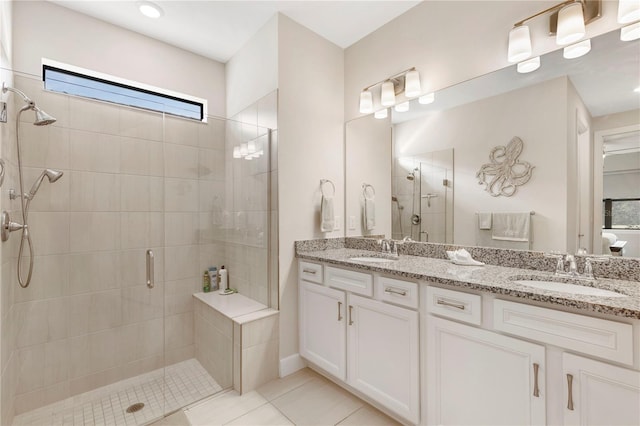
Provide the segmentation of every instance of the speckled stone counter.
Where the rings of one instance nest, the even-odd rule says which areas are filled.
[[[594,281],[566,279],[563,281],[614,291],[628,297],[600,297],[543,290],[515,283],[513,279],[536,278],[543,280],[553,277],[553,273],[528,269],[492,265],[476,266],[458,266],[444,259],[401,254],[397,260],[383,263],[354,261],[349,259],[360,256],[381,257],[381,253],[357,248],[340,248],[340,242],[320,240],[315,244],[310,243],[303,246],[297,246],[296,255],[299,259],[322,262],[365,271],[371,271],[415,280],[419,280],[520,298],[622,317],[640,319],[640,282],[614,279],[598,279]]]

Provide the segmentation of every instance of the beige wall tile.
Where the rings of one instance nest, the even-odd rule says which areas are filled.
[[[174,349],[194,344],[194,316],[192,311],[184,313],[168,316],[165,319],[165,350]]]
[[[172,178],[197,179],[199,175],[199,165],[198,158],[199,152],[197,148],[189,146],[166,143],[164,144],[165,162],[165,176]]]
[[[120,207],[122,211],[150,211],[150,178],[146,176],[128,175],[120,175],[121,188],[120,193]]]
[[[84,130],[93,132],[109,134],[117,134],[119,129],[118,124],[119,107],[102,102],[88,100],[77,97],[69,97],[69,127],[72,129]]]
[[[170,259],[165,268],[166,278],[167,281],[173,281],[181,279],[197,277],[202,276],[203,271],[198,270],[198,245],[191,245],[189,246],[166,247],[166,253],[167,259]]]
[[[192,212],[167,212],[165,215],[165,242],[167,247],[168,246],[193,245],[198,244],[199,237],[198,232],[198,213]]]
[[[197,212],[199,204],[198,195],[198,180],[185,179],[167,178],[165,180],[165,212],[178,212],[182,211]]]
[[[107,250],[113,250],[117,248],[119,243],[118,239],[120,222],[118,213],[96,212],[79,213],[73,212],[69,214],[71,223],[69,235],[71,252],[81,252]]]
[[[70,185],[69,172],[62,170],[65,173],[62,177],[52,184],[45,178],[43,182],[38,189],[37,194],[30,203],[29,208],[29,212],[44,211],[68,211],[69,207],[70,193]],[[23,167],[24,191],[28,192],[44,170],[41,168],[33,168]],[[19,191],[19,186],[17,185],[15,190]]]
[[[271,340],[271,341],[246,348],[242,347],[242,392],[248,392],[278,377],[279,369],[279,340]]]
[[[164,285],[161,283],[156,283],[155,288],[149,289],[146,284],[130,287],[122,288],[122,318],[123,324],[129,324],[158,318],[162,318],[164,301],[163,294],[163,289]]]
[[[123,136],[159,141],[163,141],[163,114],[147,111],[143,111],[135,108],[121,107],[119,110],[119,125],[120,135]]]
[[[165,141],[174,144],[193,146],[198,146],[198,134],[199,130],[203,125],[192,120],[183,119],[176,117],[165,116],[164,125],[164,135]]]
[[[70,240],[69,229],[70,224],[69,219],[69,213],[61,212],[30,212],[29,217],[29,223],[31,238],[34,245],[34,250],[36,255],[41,255],[61,254],[68,253]],[[20,239],[16,238],[16,242]]]
[[[51,168],[68,169],[70,157],[69,152],[69,130],[64,128],[49,126],[33,126],[32,123],[20,123],[21,151],[23,166],[38,168]],[[16,149],[12,145],[11,149]]]
[[[69,270],[67,294],[71,295],[103,290],[118,288],[120,284],[120,257],[118,251],[108,251],[110,252],[89,253],[85,253],[69,255]]]
[[[69,200],[68,207],[70,211],[80,212],[93,211],[120,211],[120,175],[109,173],[79,172],[71,171],[68,175],[60,178],[68,180]],[[59,181],[54,184],[57,185]]]
[[[265,343],[269,341],[276,340],[279,338],[279,314],[275,314],[257,320],[242,324],[242,345],[244,349],[255,345]]]
[[[165,282],[165,315],[171,315],[180,313],[191,312],[193,311],[193,294],[196,292],[202,291],[200,282],[196,279],[192,278],[187,279]]]
[[[120,160],[120,138],[113,135],[77,130],[72,130],[69,132],[70,150],[70,169],[80,171],[85,171],[111,173],[118,173],[120,170],[119,158]]]

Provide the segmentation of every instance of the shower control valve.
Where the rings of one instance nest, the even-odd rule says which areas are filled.
[[[7,211],[3,211],[1,217],[0,238],[3,242],[8,240],[11,232],[24,229],[26,228],[26,226],[16,222],[12,222],[10,219],[10,215]]]

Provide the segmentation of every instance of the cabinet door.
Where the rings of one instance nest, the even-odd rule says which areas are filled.
[[[345,314],[346,310],[345,301],[346,297],[344,292],[304,281],[299,281],[299,293],[300,355],[341,380],[346,380],[346,343]]]
[[[545,364],[545,350],[543,346],[534,344],[473,327],[430,316],[427,319],[427,368],[426,372],[427,392],[426,396],[427,424],[450,425],[522,425],[545,424],[545,390],[544,386]]]
[[[347,314],[348,326],[348,384],[415,424],[419,421],[419,346],[418,313],[407,309],[401,308],[350,294]]]
[[[572,425],[640,425],[640,372],[627,369],[569,354],[563,353],[563,367],[565,386],[564,394],[565,398],[563,402],[565,406],[564,415],[565,424]],[[569,376],[571,381],[571,392],[569,392]]]

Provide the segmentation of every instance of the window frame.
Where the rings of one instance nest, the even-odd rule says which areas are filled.
[[[198,107],[200,111],[200,117],[191,117],[170,112],[160,109],[149,108],[144,106],[127,104],[104,98],[85,96],[79,94],[67,93],[69,95],[106,102],[116,105],[120,105],[150,111],[162,113],[175,117],[207,123],[207,100],[200,98],[141,83],[78,67],[43,58],[42,61],[42,80],[46,90],[55,93],[65,93],[61,91],[46,89],[46,72],[49,71],[62,73],[71,76],[90,80],[120,88],[123,88],[144,94],[151,95],[164,99],[181,102]]]

